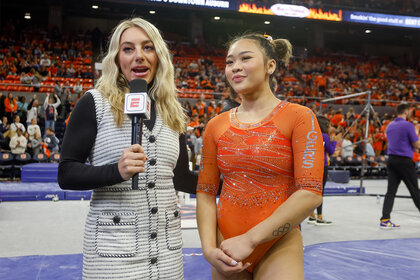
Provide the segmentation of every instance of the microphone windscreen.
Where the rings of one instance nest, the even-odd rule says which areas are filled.
[[[128,115],[139,117],[143,119],[150,119],[151,107],[151,102],[150,98],[147,93],[147,82],[143,79],[133,79],[129,84],[130,88],[130,92],[125,94],[124,113]]]
[[[146,80],[142,79],[135,79],[131,81],[130,81],[129,85],[130,89],[130,93],[134,93],[147,92],[147,84]]]

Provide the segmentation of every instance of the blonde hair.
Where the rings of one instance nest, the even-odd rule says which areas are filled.
[[[275,39],[273,40],[271,36],[266,36],[261,34],[255,33],[246,33],[232,39],[227,45],[228,49],[236,42],[240,40],[245,39],[256,41],[262,49],[264,54],[264,63],[273,58],[276,62],[276,69],[270,76],[269,84],[272,91],[274,92],[277,85],[277,81],[275,77],[276,72],[279,67],[282,63],[286,67],[289,63],[290,59],[292,56],[292,46],[288,39]]]
[[[120,45],[120,40],[123,32],[127,29],[133,27],[139,27],[149,36],[154,45],[158,60],[157,70],[154,78],[152,84],[149,89],[149,95],[156,103],[157,112],[162,118],[164,123],[172,129],[180,133],[185,132],[186,124],[186,117],[183,109],[177,98],[174,77],[174,71],[169,51],[167,46],[157,28],[146,20],[139,18],[133,18],[122,21],[113,31],[112,36],[109,42],[108,51],[102,62],[102,75],[95,86],[110,103],[116,125],[120,128],[126,116],[124,113],[124,105],[125,93],[129,93],[129,83],[119,68],[118,56]]]

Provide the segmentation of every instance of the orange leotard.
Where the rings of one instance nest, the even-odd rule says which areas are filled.
[[[220,179],[220,172],[223,176],[224,181],[217,209],[217,223],[220,231],[225,239],[240,235],[246,232],[268,217],[297,190],[307,190],[322,195],[323,157],[323,139],[316,118],[311,110],[303,106],[282,101],[268,116],[258,123],[241,123],[236,117],[236,108],[215,117],[207,125],[203,140],[203,152],[197,191],[216,196]],[[252,272],[254,268],[269,249],[279,238],[259,245],[247,259],[242,261],[252,263],[248,270]]]

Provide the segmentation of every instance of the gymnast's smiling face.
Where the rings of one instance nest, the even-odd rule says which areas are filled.
[[[248,39],[241,39],[232,44],[227,54],[225,72],[227,79],[232,88],[240,95],[246,95],[248,94],[266,90],[269,88],[269,72],[271,67],[269,65],[266,61],[265,55],[262,50],[262,49],[256,41]]]

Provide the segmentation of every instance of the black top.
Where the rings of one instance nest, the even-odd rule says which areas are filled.
[[[97,126],[94,100],[92,94],[85,94],[77,103],[73,111],[64,135],[61,152],[61,156],[58,169],[58,180],[59,184],[62,189],[80,190],[86,190],[108,186],[120,183],[124,181],[118,170],[118,163],[110,164],[102,166],[97,166],[87,165],[86,162],[95,142],[97,131]],[[180,134],[179,140],[180,148],[180,154],[174,172],[173,182],[176,190],[191,193],[196,193],[198,174],[189,170],[189,163],[188,154],[186,146],[185,134]],[[150,120],[145,120],[144,123],[149,130],[153,129],[156,119],[156,111],[154,101],[152,101]]]

